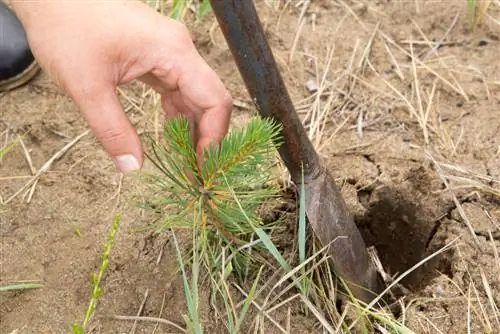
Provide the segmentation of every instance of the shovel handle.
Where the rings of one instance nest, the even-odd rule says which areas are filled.
[[[279,153],[291,175],[292,180],[297,184],[301,182],[303,168],[305,181],[316,177],[320,170],[318,156],[297,114],[266,38],[265,34],[252,0],[211,0],[211,5],[220,26],[235,60],[249,93],[261,116],[274,119],[277,123],[282,125],[282,133],[283,143],[280,147]]]
[[[323,245],[333,244],[328,248],[339,276],[347,279],[349,286],[355,297],[368,302],[374,297],[372,292],[380,291],[376,272],[369,259],[363,239],[347,210],[345,203],[332,177],[321,164],[318,156],[296,112],[269,45],[252,0],[210,0],[211,5],[246,86],[261,116],[271,118],[282,125],[282,133],[283,143],[280,147],[279,152],[295,184],[300,184],[302,180],[302,167],[306,193],[306,213],[316,235]],[[346,237],[336,241],[341,235]]]

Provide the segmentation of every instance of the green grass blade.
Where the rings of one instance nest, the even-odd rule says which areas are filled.
[[[231,333],[237,333],[235,322],[236,318],[234,303],[232,301],[230,293],[223,273],[222,272],[219,282],[215,282],[213,283],[220,294],[224,303],[224,306],[226,310],[226,322],[227,320],[226,326],[230,334]]]
[[[248,222],[252,227],[254,231],[270,253],[287,272],[290,271],[291,267],[278,250],[267,234],[262,228],[256,227],[254,222],[252,222],[243,208],[234,191],[227,182],[223,171],[222,174],[233,197],[233,198],[240,209],[242,214]]]
[[[210,12],[212,8],[211,7],[209,0],[203,0],[203,1],[200,6],[198,12],[198,17],[201,18],[202,18]]]
[[[256,276],[249,293],[248,294],[243,305],[238,317],[236,328],[236,332],[239,332],[240,328],[251,304],[255,297],[255,293],[257,288],[257,286],[260,280],[260,276],[264,267],[265,266],[261,266],[257,275]]]
[[[199,334],[203,333],[200,322],[199,323],[197,304],[197,293],[192,291],[190,287],[185,269],[185,265],[180,249],[177,239],[173,230],[172,231],[172,235],[174,242],[176,250],[177,257],[181,271],[181,273],[186,301],[188,306],[189,317],[183,316],[184,319],[188,327],[194,333]],[[196,264],[193,269],[193,286],[196,291],[197,289],[197,275]],[[193,253],[196,254],[196,247],[193,247]],[[196,256],[195,259],[196,262]]]
[[[476,18],[477,18],[476,14],[477,4],[477,0],[467,0],[468,4],[469,19],[470,19],[471,28],[474,30],[476,25]]]
[[[291,267],[278,250],[267,234],[262,228],[254,227],[255,232],[263,243],[270,253],[278,262],[282,267],[283,269],[287,271],[287,272],[291,270]]]
[[[0,160],[17,145],[18,145],[20,141],[27,133],[26,131],[26,133],[16,139],[6,146],[2,148],[0,148]]]
[[[37,289],[42,287],[43,285],[39,283],[33,282],[16,282],[18,283],[13,283],[2,285],[0,287],[0,292],[11,291],[18,290]]]
[[[187,274],[186,274],[184,261],[182,256],[178,242],[176,237],[174,231],[172,231],[172,236],[174,241],[178,262],[180,267],[183,284],[185,296],[187,300],[188,308],[190,311],[191,309],[191,305],[193,305],[192,296],[191,290],[187,279]]]
[[[184,0],[174,0],[172,6],[170,17],[177,20],[182,18],[182,12],[183,12],[186,5],[186,1]]]

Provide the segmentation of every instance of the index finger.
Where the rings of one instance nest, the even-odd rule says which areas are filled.
[[[193,109],[197,119],[198,130],[197,154],[202,157],[203,150],[210,147],[210,145],[219,143],[228,132],[230,119],[232,111],[232,99],[230,94],[215,71],[198,55],[188,62],[184,62],[183,69],[180,74],[177,84],[180,91],[184,98],[188,107]]]

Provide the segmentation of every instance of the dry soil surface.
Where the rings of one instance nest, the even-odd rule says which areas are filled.
[[[500,113],[500,6],[493,4],[487,13],[498,21],[485,20],[472,31],[466,1],[342,1],[314,0],[302,12],[303,4],[258,1],[258,10],[291,95],[318,150],[335,177],[368,245],[375,246],[386,272],[395,277],[451,242],[451,248],[410,273],[402,282],[410,291],[402,300],[404,307],[399,319],[416,333],[464,333],[469,327],[472,333],[500,332],[500,276]],[[105,291],[91,326],[98,333],[153,333],[175,333],[175,328],[165,325],[109,319],[113,315],[136,315],[146,295],[142,316],[162,317],[183,326],[182,314],[187,311],[181,281],[176,272],[175,250],[167,235],[156,237],[137,231],[149,222],[150,216],[135,204],[148,193],[135,177],[118,173],[91,133],[87,133],[41,175],[32,193],[29,186],[1,208],[0,284],[29,279],[43,281],[41,289],[0,294],[0,333],[68,333],[71,323],[82,318],[91,294],[90,275],[98,266],[105,236],[115,213],[122,212],[123,220],[104,287]],[[20,145],[0,161],[0,195],[5,203],[57,152],[88,128],[72,101],[53,84],[44,72],[34,80],[20,89],[0,95],[0,122],[1,146],[27,132],[23,142],[31,158],[32,170]],[[199,23],[186,19],[201,54],[219,74],[235,99],[233,123],[241,126],[255,111],[212,14]],[[143,138],[157,135],[161,125],[157,102],[143,85],[135,83],[123,88],[123,105]],[[318,332],[315,320],[293,313],[290,332]],[[202,317],[208,332],[220,332],[221,326],[214,323],[208,302],[203,302]],[[280,332],[271,324],[267,324],[268,332]]]

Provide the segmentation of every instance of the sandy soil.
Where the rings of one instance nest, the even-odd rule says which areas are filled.
[[[500,317],[494,305],[500,306],[500,264],[498,256],[500,244],[500,65],[500,25],[486,22],[471,31],[466,1],[319,1],[312,1],[301,21],[301,6],[273,9],[258,0],[259,12],[291,94],[323,158],[333,173],[368,245],[375,245],[386,271],[391,275],[400,274],[453,240],[452,248],[415,270],[402,281],[411,292],[402,299],[405,311],[398,316],[416,333],[464,333],[469,325],[473,333],[500,332]],[[0,294],[0,333],[67,333],[72,322],[82,319],[91,289],[89,276],[99,266],[101,246],[116,211],[124,215],[105,285],[105,292],[91,326],[98,333],[124,333],[133,331],[134,322],[109,319],[112,315],[135,315],[147,294],[142,312],[143,316],[162,317],[180,324],[186,308],[181,281],[175,273],[175,251],[167,236],[152,237],[137,230],[148,224],[148,214],[137,208],[137,199],[148,195],[144,186],[133,176],[119,174],[91,134],[86,134],[38,180],[30,201],[24,191],[9,202],[0,214],[1,253],[0,262],[0,282],[43,280],[43,289]],[[24,140],[35,171],[74,138],[88,129],[73,103],[42,73],[30,85],[0,96],[0,122],[1,144],[29,130]],[[188,23],[201,53],[220,75],[236,99],[233,124],[243,124],[254,110],[221,34],[210,14],[201,24]],[[159,121],[155,116],[158,107],[145,88],[136,83],[123,88],[128,99],[122,99],[129,116],[144,138],[157,134]],[[0,194],[5,202],[22,187],[32,173],[21,146],[0,161]],[[315,320],[294,313],[291,332],[316,332]],[[141,322],[135,328],[135,333],[174,332],[172,327]],[[221,332],[220,324],[208,320],[214,315],[206,301],[201,313],[208,333]],[[327,111],[325,127],[317,131],[312,126],[310,110]],[[319,83],[322,97],[318,98],[305,87],[309,79]],[[489,15],[500,17],[498,5]],[[268,332],[278,331],[270,324]]]

